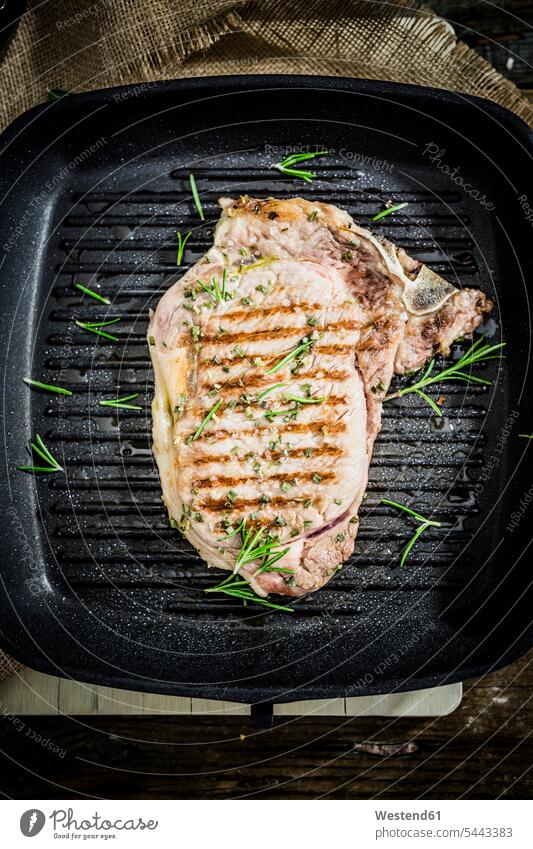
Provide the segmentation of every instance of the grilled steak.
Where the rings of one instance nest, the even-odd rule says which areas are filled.
[[[481,291],[458,290],[389,242],[356,225],[348,214],[333,206],[295,198],[283,201],[245,198],[221,200],[222,214],[209,252],[165,293],[150,320],[148,335],[155,374],[153,439],[165,503],[172,521],[212,567],[234,570],[241,546],[238,529],[246,517],[247,529],[276,545],[272,553],[288,550],[270,569],[260,571],[260,561],[245,563],[237,569],[259,595],[276,593],[299,596],[322,587],[352,553],[357,530],[357,513],[365,490],[373,443],[380,428],[381,406],[393,374],[419,369],[436,351],[446,355],[456,337],[470,335],[493,305]]]

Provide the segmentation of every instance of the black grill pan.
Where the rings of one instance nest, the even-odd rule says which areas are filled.
[[[528,550],[533,512],[529,453],[533,445],[519,434],[533,432],[530,373],[530,301],[532,227],[531,132],[516,116],[492,103],[437,90],[357,80],[274,76],[177,81],[70,96],[22,115],[0,138],[1,319],[5,477],[2,495],[1,644],[32,668],[106,685],[254,703],[365,694],[432,686],[464,679],[509,663],[531,646],[531,566]],[[296,603],[293,615],[270,613],[202,593],[217,578],[167,523],[151,449],[149,404],[154,385],[145,340],[148,310],[176,277],[176,230],[194,229],[185,260],[193,263],[211,242],[219,195],[297,195],[338,203],[365,225],[388,199],[409,205],[375,227],[459,286],[479,287],[495,300],[495,312],[484,328],[491,340],[507,342],[506,359],[481,371],[495,382],[491,387],[444,386],[445,416],[438,421],[420,399],[409,397],[386,405],[353,560],[324,590]],[[320,176],[313,183],[293,182],[269,168],[289,149],[327,147],[331,153],[313,164]],[[424,534],[401,570],[398,555],[413,531],[410,521],[381,504],[382,497],[413,505],[444,523]],[[14,468],[26,462],[25,444],[38,432],[67,471],[35,480]],[[109,314],[121,316],[115,344],[81,331],[74,320],[96,321]],[[144,412],[110,411],[97,402],[140,390]],[[70,399],[26,389],[24,375],[71,388]],[[100,289],[114,299],[110,310],[73,289],[75,281]],[[187,183],[194,172],[207,218],[200,224]]]

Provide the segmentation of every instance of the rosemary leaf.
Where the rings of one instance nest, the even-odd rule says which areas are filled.
[[[289,400],[301,404],[320,404],[326,401],[324,397],[315,398],[311,397],[302,397],[287,395],[285,400]]]
[[[88,295],[94,299],[106,305],[110,305],[111,301],[107,298],[103,296],[91,289],[79,283],[75,283],[75,288]]]
[[[442,523],[437,521],[431,520],[408,507],[399,503],[386,499],[382,499],[381,503],[394,507],[414,517],[420,523],[413,536],[404,548],[400,561],[400,568],[404,566],[410,552],[417,541],[424,531],[429,527],[441,527]]]
[[[315,340],[310,340],[301,344],[286,355],[274,366],[267,370],[266,374],[268,375],[273,374],[280,370],[285,365],[292,360],[308,350],[313,345]]]
[[[415,511],[403,504],[386,499],[382,499],[380,503],[395,507],[396,508],[411,515],[419,521],[440,527],[442,523],[431,520]]]
[[[130,410],[142,410],[143,408],[138,405],[133,405],[126,402],[128,402],[139,397],[140,393],[135,393],[130,395],[124,396],[120,398],[108,400],[100,401],[100,405],[109,407],[125,409]]]
[[[203,432],[205,428],[209,422],[215,414],[222,403],[222,399],[220,399],[213,407],[205,417],[196,431],[192,437],[192,441],[198,438]]]
[[[226,535],[220,538],[218,538],[217,542],[221,542],[233,537],[244,530],[246,522],[246,520],[242,519],[238,526]]]
[[[88,328],[99,328],[110,325],[114,324],[120,321],[122,319],[119,317],[115,317],[115,318],[102,321],[89,323],[85,321],[84,326]]]
[[[411,550],[417,541],[418,539],[427,528],[429,523],[422,523],[416,530],[413,536],[404,549],[400,561],[400,568],[403,567]]]
[[[204,221],[205,217],[203,209],[198,192],[195,178],[192,172],[189,177],[190,186],[195,206],[199,216],[202,221]]]
[[[16,466],[17,470],[22,471],[32,472],[53,473],[60,471],[61,469],[54,467],[30,466]]]
[[[433,409],[437,416],[442,417],[442,411],[438,405],[425,393],[421,389],[417,389],[413,391],[425,400],[428,405]]]
[[[326,150],[304,153],[299,153],[290,155],[280,162],[272,165],[271,168],[279,171],[285,175],[301,179],[307,182],[312,182],[318,175],[314,172],[294,168],[293,166],[299,163],[311,160],[319,156],[327,154]]]
[[[265,561],[258,569],[254,574],[254,577],[259,574],[264,572],[273,571],[272,566],[279,560],[289,551],[289,548],[285,548],[284,550],[275,552],[272,556],[268,557]],[[282,569],[282,567],[278,567],[276,571],[293,572],[293,570],[287,569]]]
[[[185,236],[182,236],[181,232],[177,230],[177,237],[178,245],[176,263],[177,266],[180,266],[182,261],[186,244],[188,240],[192,234],[192,231],[187,232]]]
[[[82,329],[97,335],[108,339],[112,341],[118,341],[118,337],[105,331],[102,331],[100,328],[120,321],[120,317],[107,321],[96,323],[90,323],[77,321],[74,323]]]
[[[407,201],[389,206],[374,216],[371,220],[374,222],[378,221],[383,218],[407,206],[408,205]]]
[[[268,388],[262,392],[257,396],[256,401],[258,402],[265,398],[269,394],[273,391],[278,388],[282,388],[287,385],[283,383],[276,383]]]
[[[54,102],[60,99],[68,94],[68,92],[64,90],[60,89],[54,89],[47,86],[46,92],[47,90],[47,96],[48,102]]]
[[[240,599],[244,602],[249,601],[261,605],[270,609],[285,612],[294,612],[292,608],[274,603],[265,598],[258,596],[252,589],[247,581],[237,580],[232,580],[234,576],[230,576],[230,578],[215,586],[205,590],[206,593],[219,592],[231,597]]]
[[[30,386],[42,389],[58,394],[67,396],[71,396],[73,395],[72,391],[56,386],[47,384],[25,377],[24,376],[23,381],[29,386]]]
[[[20,466],[16,468],[21,471],[26,471],[48,473],[54,473],[64,471],[62,467],[47,448],[39,434],[36,434],[35,441],[30,443],[32,450],[49,465],[45,466]]]

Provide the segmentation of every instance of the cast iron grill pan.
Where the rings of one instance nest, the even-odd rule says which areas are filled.
[[[505,529],[529,484],[519,432],[530,431],[533,421],[525,380],[530,340],[526,286],[530,233],[518,200],[529,180],[530,132],[512,114],[485,102],[418,88],[367,82],[298,77],[206,80],[159,84],[140,96],[128,88],[70,97],[25,115],[3,136],[0,229],[4,249],[3,282],[7,488],[4,494],[3,643],[14,655],[43,670],[112,685],[251,702],[362,694],[451,682],[505,664],[530,645],[529,571],[523,553],[528,543],[527,518],[516,530]],[[384,406],[383,427],[375,448],[354,557],[324,589],[294,604],[294,614],[271,614],[202,592],[218,578],[168,524],[151,449],[150,403],[154,384],[145,338],[148,311],[176,277],[176,231],[193,229],[184,264],[195,262],[211,244],[219,196],[244,194],[324,200],[340,205],[365,226],[386,200],[407,201],[407,208],[373,226],[458,286],[480,287],[497,302],[484,330],[491,340],[509,342],[507,362],[484,368],[494,387],[443,386],[445,417],[437,420],[422,400],[411,397]],[[13,470],[22,461],[31,426],[63,463],[67,472],[35,481]],[[320,177],[311,184],[286,179],[268,167],[301,144],[332,149],[330,155],[313,164]],[[409,504],[444,523],[425,532],[403,569],[398,568],[399,554],[415,528],[380,502],[382,497]],[[111,329],[120,342],[110,343],[77,329],[74,320],[95,321],[116,315],[123,319]],[[69,399],[28,391],[20,382],[24,373],[69,387],[76,394]],[[140,391],[143,413],[105,410],[97,400]],[[449,178],[441,163],[452,165],[496,207],[491,210]],[[113,300],[111,309],[78,294],[74,281],[97,288]],[[194,209],[187,181],[194,172],[207,219],[203,225]],[[439,161],[429,159],[428,143],[443,149]],[[23,221],[22,234],[13,240],[14,225]]]

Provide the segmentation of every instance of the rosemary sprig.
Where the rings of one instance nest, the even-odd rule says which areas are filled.
[[[300,344],[286,355],[275,365],[265,372],[268,375],[273,374],[280,370],[285,365],[293,359],[305,352],[314,344],[316,340],[304,337],[305,341],[302,340]]]
[[[294,612],[292,608],[276,604],[263,597],[258,596],[252,589],[247,581],[237,579],[232,575],[230,578],[218,585],[205,590],[206,593],[219,592],[229,596],[229,597],[241,599],[244,603],[251,602],[255,603],[274,610],[286,612]]]
[[[48,473],[53,473],[63,471],[63,467],[57,461],[46,447],[40,435],[36,434],[35,442],[30,442],[32,450],[49,465],[45,466],[18,466],[17,469],[21,471]]]
[[[135,399],[139,397],[140,393],[135,393],[130,395],[124,396],[120,398],[108,400],[101,401],[98,403],[102,406],[124,409],[131,410],[140,410],[144,409],[140,406],[127,403],[128,402]]]
[[[411,550],[419,538],[426,529],[431,526],[436,527],[441,527],[442,523],[427,518],[408,507],[399,503],[382,498],[381,503],[394,507],[412,516],[421,523],[416,530],[413,536],[404,549],[400,561],[400,568],[403,567]]]
[[[387,216],[407,206],[409,204],[406,202],[402,202],[400,203],[394,204],[388,207],[377,214],[371,219],[373,223],[374,222],[378,221]]]
[[[518,434],[518,435],[520,438],[533,439],[533,434]]]
[[[214,406],[204,418],[200,425],[190,440],[191,442],[198,438],[203,432],[205,428],[209,422],[213,417],[222,403],[222,399],[218,400]]]
[[[262,392],[257,396],[256,401],[259,402],[265,398],[269,394],[273,391],[278,388],[282,388],[287,385],[283,383],[276,383],[268,388]]]
[[[80,327],[80,328],[113,341],[118,341],[118,337],[101,330],[100,328],[117,323],[121,320],[120,317],[116,317],[116,318],[101,322],[91,323],[76,321],[75,324]]]
[[[269,545],[261,543],[264,533],[264,528],[260,527],[252,537],[252,528],[246,529],[246,521],[241,534],[242,544],[234,567],[233,574],[236,574],[242,566],[249,562],[268,555],[273,546],[273,542]]]
[[[501,358],[501,354],[496,355],[507,343],[499,343],[495,345],[483,344],[485,337],[482,336],[468,349],[458,361],[440,372],[434,374],[435,359],[431,360],[421,379],[412,385],[386,396],[385,401],[400,397],[410,393],[415,393],[424,399],[432,408],[437,415],[442,416],[442,412],[423,390],[426,386],[446,381],[456,381],[488,385],[492,385],[492,381],[478,377],[464,371],[467,367],[483,361]]]
[[[56,386],[47,384],[25,377],[24,376],[23,380],[27,385],[42,389],[58,394],[67,396],[71,396],[73,395],[72,391]]]
[[[241,533],[241,547],[237,556],[233,574],[237,574],[241,567],[246,564],[262,558],[263,561],[255,574],[268,570],[275,563],[289,551],[289,547],[282,550],[274,551],[277,541],[269,538],[264,538],[266,528],[260,527],[254,534],[252,526],[247,529],[247,521],[244,517],[237,528],[228,535],[232,536],[237,533]]]
[[[106,305],[110,305],[111,301],[107,298],[103,296],[89,288],[79,283],[75,283],[75,288],[88,295],[98,301]]]
[[[198,192],[195,178],[192,172],[189,177],[190,186],[195,206],[199,216],[202,221],[204,221],[205,217],[203,209]]]
[[[183,237],[180,231],[177,231],[177,236],[178,244],[176,264],[177,266],[181,265],[186,244],[188,240],[192,234],[192,231],[187,232],[185,236]]]
[[[326,150],[304,153],[298,153],[290,155],[280,162],[270,167],[279,171],[283,174],[301,179],[307,182],[311,182],[318,175],[314,172],[294,168],[292,167],[298,163],[311,160],[319,156],[327,154]]]
[[[293,574],[293,570],[274,565],[289,551],[288,547],[282,550],[274,550],[277,543],[275,539],[264,538],[265,528],[260,528],[253,534],[253,528],[247,528],[247,521],[245,516],[236,528],[218,541],[222,541],[241,533],[241,545],[232,574],[219,584],[206,590],[205,592],[220,592],[235,598],[241,598],[244,602],[251,601],[273,609],[292,612],[292,608],[288,608],[269,601],[254,593],[248,581],[239,577],[237,574],[242,566],[255,560],[263,559],[255,572],[254,576],[267,572],[275,572]]]
[[[227,280],[227,269],[224,267],[222,277],[222,283],[220,287],[214,274],[211,279],[211,283],[207,284],[202,281],[200,281],[201,286],[204,291],[221,303],[225,302],[233,297],[226,288]]]
[[[264,561],[255,574],[259,574],[259,572],[266,571],[276,562],[288,552],[289,548],[272,553],[273,547],[278,544],[273,541],[268,541],[262,542],[264,530],[262,527],[250,540],[251,530],[244,537],[243,544],[234,568],[234,574],[237,574],[241,567],[248,563],[264,557]]]

